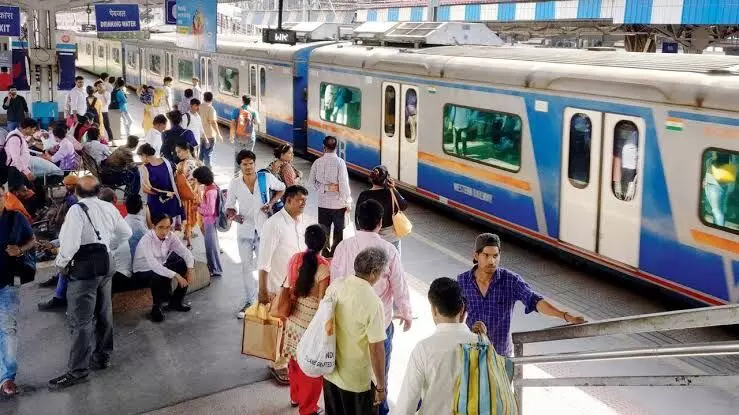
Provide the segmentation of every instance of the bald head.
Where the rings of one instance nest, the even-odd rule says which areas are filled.
[[[80,198],[86,198],[98,196],[100,190],[100,186],[98,180],[93,176],[88,175],[83,177],[78,181],[78,185],[76,190],[77,194]]]

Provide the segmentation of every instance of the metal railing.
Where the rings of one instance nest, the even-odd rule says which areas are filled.
[[[519,413],[523,412],[523,387],[543,387],[668,386],[721,386],[731,383],[739,385],[739,373],[727,375],[697,375],[615,376],[524,379],[523,374],[523,364],[546,364],[628,359],[664,358],[728,355],[739,354],[739,341],[698,343],[577,352],[557,353],[541,355],[523,355],[524,344],[616,335],[646,333],[673,330],[695,329],[739,324],[739,304],[642,315],[600,321],[578,325],[570,325],[532,331],[513,333],[512,337],[514,346],[514,386]]]

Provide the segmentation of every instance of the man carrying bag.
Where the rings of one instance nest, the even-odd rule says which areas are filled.
[[[56,262],[69,280],[67,292],[68,308],[68,318],[72,332],[72,343],[67,372],[60,376],[49,381],[51,388],[64,388],[86,380],[92,362],[94,369],[104,369],[109,367],[110,354],[113,349],[113,325],[112,316],[110,262],[110,245],[116,246],[128,240],[132,235],[132,231],[114,205],[97,199],[101,187],[94,176],[87,176],[80,179],[76,192],[79,199],[78,203],[69,209],[59,235],[60,249]],[[93,351],[93,334],[95,338],[95,346]]]

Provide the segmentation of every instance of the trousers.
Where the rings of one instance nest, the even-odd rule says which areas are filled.
[[[0,289],[0,385],[7,380],[15,380],[17,368],[17,353],[18,345],[17,318],[20,307],[19,294],[20,288],[11,286],[6,286]]]
[[[373,406],[374,402],[374,387],[367,391],[359,393],[346,391],[341,389],[332,383],[324,379],[323,385],[324,401],[325,410],[327,415],[377,415],[377,409]]]
[[[388,375],[390,366],[390,361],[393,347],[392,343],[394,335],[394,324],[391,323],[386,329],[386,340],[384,341],[385,353],[385,379],[388,379]],[[390,413],[389,406],[387,400],[385,400],[379,405],[378,410],[378,415],[386,415]]]
[[[109,142],[112,141],[113,137],[109,114],[108,112],[102,112],[102,116],[103,120],[102,119],[104,129],[105,129]]]
[[[332,257],[335,249],[343,239],[343,234],[345,226],[346,216],[346,208],[338,209],[331,209],[318,207],[318,223],[326,227],[326,229],[330,231],[333,225],[332,241],[330,245],[330,250],[328,247],[324,249],[323,256],[328,258]]]
[[[223,271],[220,259],[220,252],[217,228],[215,223],[204,223],[204,242],[208,267],[211,275],[218,276],[222,275]]]
[[[87,376],[91,358],[101,361],[108,361],[113,350],[113,323],[111,293],[112,282],[112,275],[88,280],[68,280],[67,294],[68,306],[68,319],[72,334],[72,343],[68,366],[68,371],[72,376],[79,377]]]
[[[309,415],[318,411],[318,403],[323,387],[323,377],[316,378],[308,377],[300,368],[296,360],[292,357],[288,363],[288,371],[290,382],[290,398],[291,402],[298,403],[299,411],[299,415]]]
[[[241,261],[243,283],[245,295],[245,300],[244,305],[253,303],[256,299],[258,288],[257,280],[254,275],[257,269],[257,260],[259,253],[259,237],[255,230],[251,235],[243,235],[243,232],[239,228],[238,243],[239,254]]]

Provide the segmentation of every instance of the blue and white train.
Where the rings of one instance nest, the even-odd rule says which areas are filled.
[[[324,136],[333,135],[340,139],[340,154],[355,173],[366,174],[376,165],[385,164],[403,189],[453,209],[701,303],[714,305],[739,302],[739,193],[736,189],[739,164],[739,58],[719,56],[668,55],[478,46],[446,46],[421,49],[369,46],[334,41],[286,45],[268,45],[252,41],[219,41],[218,53],[204,54],[175,47],[173,35],[154,35],[151,40],[114,42],[78,36],[79,67],[94,72],[122,73],[130,84],[160,84],[163,76],[172,76],[179,95],[197,75],[206,89],[214,92],[219,116],[226,120],[242,94],[251,95],[263,121],[258,135],[272,142],[293,144],[298,153],[320,155]]]

